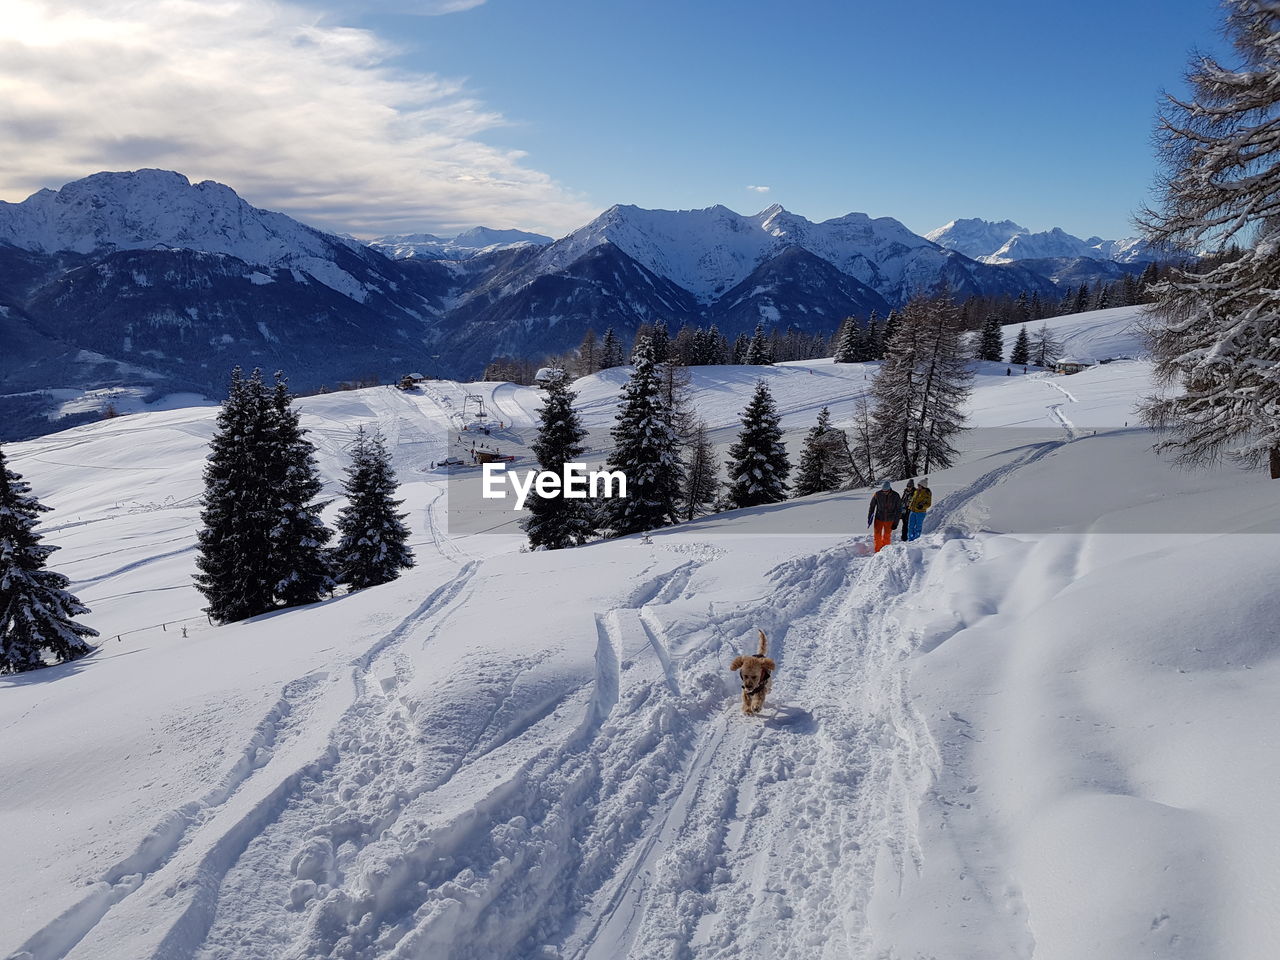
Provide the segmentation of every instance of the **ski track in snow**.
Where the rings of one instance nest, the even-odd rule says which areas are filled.
[[[918,642],[898,625],[897,608],[941,542],[960,534],[968,505],[978,494],[1061,445],[1040,444],[939,504],[929,526],[944,535],[870,557],[861,538],[780,564],[770,574],[769,600],[689,617],[696,581],[718,557],[713,547],[639,584],[622,605],[596,613],[596,677],[577,692],[531,708],[515,694],[522,668],[494,680],[493,698],[470,706],[409,700],[398,695],[414,668],[397,647],[410,632],[429,646],[431,628],[464,603],[480,561],[467,562],[451,585],[366,654],[357,668],[357,698],[333,733],[329,756],[300,776],[220,875],[201,923],[169,939],[191,945],[167,956],[212,960],[235,958],[551,958],[676,957],[729,959],[749,943],[758,955],[799,959],[863,956],[870,945],[864,919],[879,860],[887,856],[901,871],[919,867],[915,814],[938,769],[938,750],[905,693],[904,666]],[[727,662],[758,628],[766,629],[780,666],[769,703],[760,717],[742,717]],[[538,731],[562,729],[566,710],[579,714],[570,735],[543,741]]]
[[[1075,425],[1062,411],[1062,407],[1067,403],[1077,403],[1076,397],[1055,381],[1046,376],[1042,378],[1041,382],[1064,395],[1066,399],[1065,403],[1052,404],[1048,408],[1052,417],[1062,426],[1070,440],[1075,440],[1079,435]]]
[[[466,603],[483,568],[442,531],[433,500],[423,521],[438,551],[459,565],[458,572],[352,664],[353,700],[332,730],[327,751],[282,776],[270,766],[273,751],[304,724],[325,674],[302,676],[286,686],[223,784],[168,816],[132,855],[106,872],[83,900],[29,939],[23,948],[35,960],[94,955],[86,937],[189,844],[203,851],[176,889],[194,888],[151,956],[188,960],[434,958],[607,960],[615,957],[732,958],[750,951],[782,960],[863,956],[871,946],[865,920],[878,862],[887,856],[901,871],[919,866],[915,814],[939,767],[938,748],[906,695],[904,666],[919,642],[899,625],[898,606],[940,545],[972,527],[971,505],[989,488],[1063,443],[1040,443],[941,502],[927,521],[933,537],[870,556],[863,537],[781,563],[769,574],[765,600],[690,616],[699,576],[713,577],[718,549],[690,550],[691,558],[640,583],[622,605],[596,612],[595,677],[577,690],[531,706],[516,689],[526,664],[484,680],[493,696],[467,703],[402,696],[419,663],[402,649],[409,638],[429,649],[433,631]],[[728,660],[753,641],[756,627],[766,630],[780,668],[763,715],[743,718]],[[224,825],[215,815],[247,782],[264,775],[275,783],[247,813]],[[389,439],[402,444],[420,419],[392,399],[378,419]]]

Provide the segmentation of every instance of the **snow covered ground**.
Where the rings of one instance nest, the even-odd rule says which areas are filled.
[[[456,440],[468,394],[480,394],[502,428],[489,439],[515,445],[538,405],[537,392],[507,384],[432,383],[419,395],[378,388],[300,400],[332,495],[356,426],[377,422],[393,445],[420,564],[395,583],[241,624],[209,627],[190,582],[201,468],[214,411],[188,408],[125,416],[5,448],[14,465],[52,507],[44,528],[104,642],[89,659],[0,681],[0,956],[109,960],[251,958],[827,958],[1268,960],[1280,954],[1280,818],[1273,786],[1280,778],[1280,662],[1275,641],[1280,510],[1272,481],[1232,471],[1175,473],[1148,452],[1150,437],[1132,427],[1132,401],[1150,389],[1147,363],[1102,365],[1071,378],[978,371],[966,461],[931,477],[937,503],[921,540],[872,555],[862,525],[867,492],[844,492],[713,517],[654,534],[556,552],[521,553],[519,537],[462,535],[448,526],[445,473],[432,467]],[[725,444],[758,375],[770,379],[793,449],[824,403],[843,421],[868,383],[863,367],[816,363],[695,370],[696,407]],[[764,714],[742,718],[728,661],[753,645],[761,627],[780,666]],[[1134,311],[1108,311],[1050,322],[1096,344],[1119,343]],[[603,432],[624,371],[610,371],[578,384],[589,425]]]

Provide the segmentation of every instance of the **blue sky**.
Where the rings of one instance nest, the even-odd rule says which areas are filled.
[[[748,213],[775,201],[814,219],[855,211],[895,216],[920,233],[957,216],[1010,217],[1035,230],[1058,225],[1078,234],[1126,235],[1131,212],[1145,197],[1154,173],[1149,137],[1158,89],[1177,84],[1192,46],[1215,44],[1220,13],[1210,0],[1164,0],[1157,14],[1149,2],[1105,2],[777,2],[710,0],[493,0],[464,12],[435,17],[388,15],[368,18],[369,24],[406,44],[405,63],[459,77],[513,124],[487,136],[495,142],[529,151],[529,162],[602,206],[615,202],[679,208],[721,203]],[[748,185],[771,187],[767,196],[747,190]]]
[[[684,209],[720,203],[749,214],[773,202],[817,220],[857,211],[897,218],[920,233],[958,217],[1011,218],[1036,231],[1057,225],[1079,235],[1124,236],[1155,175],[1150,136],[1159,89],[1177,87],[1192,47],[1218,47],[1220,12],[1213,0],[1165,0],[1156,12],[1137,0],[1040,2],[766,2],[759,0],[281,0],[5,0],[5,30],[0,33],[0,143],[0,199],[12,201],[97,171],[159,167],[229,184],[249,201],[319,226],[364,236],[423,230],[446,234],[478,224],[564,234],[614,203]]]

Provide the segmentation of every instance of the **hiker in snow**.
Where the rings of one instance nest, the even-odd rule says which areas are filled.
[[[1010,376],[1011,374],[1011,368],[1007,367],[1006,372],[1006,376]]]
[[[868,515],[868,527],[871,527],[874,520],[874,548],[876,553],[890,543],[893,530],[900,521],[902,505],[901,497],[893,490],[889,481],[885,481],[882,486],[871,498]]]
[[[924,478],[914,492],[908,504],[908,540],[918,539],[921,534],[925,515],[932,504],[932,495],[928,483],[928,478]]]
[[[915,484],[913,479],[909,479],[906,484],[903,492],[901,496],[901,518],[900,535],[901,541],[906,542],[908,539],[909,504],[915,491]]]

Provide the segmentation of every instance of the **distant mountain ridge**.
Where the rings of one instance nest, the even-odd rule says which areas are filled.
[[[0,329],[7,349],[0,353],[0,398],[58,387],[79,390],[138,383],[155,392],[190,391],[219,397],[231,366],[285,368],[297,390],[359,377],[393,378],[408,369],[457,378],[476,377],[494,356],[551,354],[574,348],[589,327],[629,337],[644,322],[715,324],[730,338],[762,323],[827,335],[847,316],[884,313],[916,294],[947,288],[956,296],[1058,294],[1052,276],[1088,276],[1089,267],[1046,260],[986,263],[917,235],[892,218],[855,213],[816,223],[775,205],[748,217],[721,206],[673,212],[618,205],[559,240],[523,231],[474,228],[451,238],[417,233],[363,242],[317,230],[285,215],[251,206],[227,186],[160,169],[98,174],[0,206]]]
[[[1089,259],[1130,263],[1155,259],[1153,253],[1140,238],[1108,240],[1095,236],[1082,240],[1057,227],[1035,233],[1010,220],[996,222],[972,218],[954,220],[925,234],[933,242],[984,263],[999,264],[1038,259]]]

